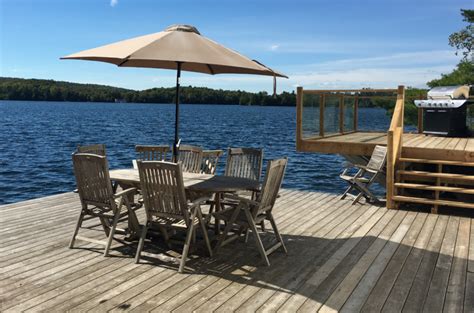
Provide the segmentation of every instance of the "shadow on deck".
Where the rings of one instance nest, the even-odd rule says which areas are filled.
[[[165,248],[160,240],[146,248],[160,254],[159,258],[144,258],[141,264],[133,264],[136,243],[115,243],[111,257],[103,258],[102,251],[93,245],[85,244],[76,249],[66,249],[80,206],[76,195],[70,193],[2,206],[2,235],[0,262],[1,310],[6,312],[23,310],[76,311],[95,310],[132,311],[221,311],[230,310],[253,311],[332,311],[336,310],[395,311],[433,311],[470,312],[474,311],[474,294],[470,291],[474,286],[474,223],[472,218],[393,210],[369,205],[350,205],[350,201],[342,201],[334,194],[284,190],[275,208],[275,216],[289,251],[288,256],[278,251],[270,256],[271,267],[263,266],[251,237],[247,245],[240,241],[223,248],[215,258],[207,258],[200,246],[193,256],[193,260],[187,263],[187,273],[177,274],[177,265],[169,259],[175,253]],[[96,224],[90,220],[88,234],[100,238],[104,236]],[[273,236],[262,236],[267,240]]]

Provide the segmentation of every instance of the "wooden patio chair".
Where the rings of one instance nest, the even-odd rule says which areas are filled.
[[[165,161],[167,160],[167,156],[170,151],[170,147],[166,145],[136,145],[135,150],[137,154],[137,158],[138,160],[149,161]]]
[[[102,156],[106,156],[106,149],[105,144],[97,144],[93,145],[81,146],[79,144],[77,147],[77,152],[80,153],[85,153],[94,154]]]
[[[114,194],[109,175],[108,163],[106,157],[93,154],[77,153],[72,156],[77,188],[82,207],[69,247],[73,248],[76,239],[105,245],[104,256],[108,255],[111,244],[115,234],[118,221],[129,214],[133,210],[139,209],[140,205],[131,202],[128,198],[134,196],[136,192],[136,188],[130,188]],[[95,217],[99,218],[101,224],[107,236],[107,241],[102,241],[77,235],[84,220],[90,219]],[[138,229],[138,221],[133,213],[131,223]],[[125,212],[121,209],[126,206]]]
[[[261,176],[262,171],[263,157],[263,149],[249,148],[228,148],[225,172],[226,176],[238,177],[251,179],[259,181]]]
[[[238,201],[233,207],[214,213],[215,216],[227,222],[225,229],[220,237],[216,246],[216,251],[222,246],[241,236],[242,232],[248,230],[252,231],[257,247],[266,265],[270,265],[268,255],[281,247],[286,254],[287,251],[272,214],[272,210],[278,195],[283,179],[287,164],[287,158],[282,159],[274,160],[269,162],[262,190],[257,199],[253,200],[241,197],[234,194],[225,194],[223,197]],[[277,242],[268,248],[264,247],[256,226],[263,220],[270,221]],[[227,236],[231,230],[236,224],[240,228],[231,236]]]
[[[371,185],[378,180],[379,176],[386,175],[384,171],[387,157],[387,147],[377,145],[374,149],[370,159],[366,166],[360,165],[348,164],[344,170],[340,175],[340,178],[347,182],[349,186],[340,198],[343,199],[350,195],[354,199],[352,203],[353,204],[357,203],[362,196],[368,201],[372,201],[379,202],[379,200],[370,189]],[[350,175],[350,171],[355,171],[355,174]],[[350,193],[353,191],[357,192],[354,194]]]
[[[212,256],[212,251],[200,205],[208,199],[207,197],[202,198],[189,202],[186,196],[183,180],[181,163],[176,164],[174,163],[155,161],[137,161],[138,165],[141,187],[146,213],[146,223],[143,228],[136,254],[135,263],[139,262],[148,228],[157,225],[168,243],[169,239],[167,230],[185,230],[187,231],[178,272],[183,271],[191,242],[196,240],[196,230],[199,224],[210,256]]]
[[[228,176],[244,178],[260,181],[263,163],[263,149],[253,148],[228,148],[227,155],[226,166],[224,175]],[[240,192],[239,196],[249,196],[250,194],[251,199],[256,199],[258,193],[254,192]],[[264,219],[261,222],[262,231],[265,229]],[[213,212],[214,207],[211,204],[210,213]],[[220,202],[224,205],[225,201]],[[247,233],[246,240],[248,237],[248,231]]]
[[[195,173],[200,173],[203,156],[203,151],[201,147],[194,146],[188,145],[179,145],[178,162],[182,163],[182,169],[184,172]]]
[[[203,155],[200,173],[205,174],[210,174],[214,175],[217,169],[217,165],[220,157],[223,155],[224,151],[222,150],[203,150]]]

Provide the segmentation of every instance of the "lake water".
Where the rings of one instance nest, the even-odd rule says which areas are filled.
[[[174,105],[160,104],[129,104],[5,101],[0,101],[0,204],[9,203],[73,190],[75,185],[72,167],[71,155],[78,144],[106,143],[110,169],[132,167],[131,160],[135,158],[134,145],[139,144],[171,144],[174,137]],[[338,178],[343,160],[341,156],[295,152],[295,137],[296,109],[292,107],[259,107],[200,105],[181,105],[180,134],[183,144],[199,145],[207,149],[225,149],[229,147],[263,147],[265,160],[287,156],[289,163],[283,187],[340,193],[346,185]],[[383,109],[361,109],[359,111],[359,128],[386,130],[390,121]],[[224,157],[218,170],[221,174],[226,163]]]

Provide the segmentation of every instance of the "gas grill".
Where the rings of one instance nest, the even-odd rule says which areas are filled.
[[[460,86],[449,86],[432,88],[427,95],[428,100],[415,100],[414,102],[417,107],[423,109],[423,123],[424,129],[423,133],[428,134],[455,137],[468,137],[472,134],[467,124],[467,106],[473,102],[469,100],[470,86],[464,85]]]

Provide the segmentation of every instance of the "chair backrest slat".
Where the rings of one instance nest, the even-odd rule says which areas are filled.
[[[105,144],[96,144],[92,145],[82,146],[78,145],[77,148],[77,152],[80,153],[85,153],[94,154],[102,156],[106,156],[106,149]]]
[[[283,158],[281,159],[269,161],[267,168],[265,179],[263,185],[262,190],[257,201],[259,204],[256,214],[260,214],[269,210],[272,210],[278,195],[284,176],[287,164],[287,158]]]
[[[137,159],[139,160],[150,161],[166,161],[167,159],[167,155],[170,151],[170,147],[166,145],[136,145],[135,150],[137,154]]]
[[[367,168],[378,171],[381,171],[384,167],[386,162],[387,156],[387,147],[377,145],[374,149],[371,157],[367,165]]]
[[[201,169],[200,173],[205,174],[210,174],[214,175],[217,169],[217,166],[219,159],[223,154],[223,150],[204,150],[203,152],[203,156],[201,165]]]
[[[176,164],[168,162],[156,161],[139,161],[137,162],[138,166],[142,193],[146,211],[149,218],[154,217],[162,217],[183,218],[187,219],[189,216],[182,174],[181,163]]]
[[[114,195],[109,175],[108,163],[106,157],[94,154],[80,153],[76,153],[72,156],[78,192],[82,203],[99,206],[115,208]]]
[[[182,169],[184,172],[195,173],[200,173],[201,169],[202,162],[203,156],[203,152],[202,148],[196,146],[186,145],[181,145],[179,148],[178,158],[178,162],[182,163]]]
[[[263,149],[247,148],[229,148],[227,153],[227,157],[225,173],[226,176],[229,176],[260,180],[262,170],[263,154]]]

